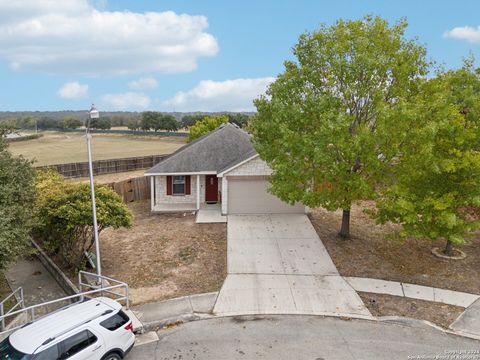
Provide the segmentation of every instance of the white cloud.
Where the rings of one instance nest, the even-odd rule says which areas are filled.
[[[58,90],[57,95],[65,99],[80,99],[84,98],[88,96],[88,91],[89,87],[90,86],[81,84],[78,82],[70,82],[66,83]]]
[[[101,97],[100,108],[107,110],[118,110],[143,109],[147,108],[150,104],[150,98],[143,93],[131,92],[125,92],[127,93],[106,94]]]
[[[28,70],[52,73],[63,73],[93,76],[155,72],[171,73],[192,71],[196,67],[198,58],[215,55],[219,49],[216,39],[206,31],[209,25],[206,17],[175,13],[171,11],[138,13],[128,11],[114,12],[98,10],[87,0],[24,0],[20,1],[0,0],[0,58],[7,62],[14,70]]]
[[[239,79],[220,81],[205,80],[200,82],[197,86],[186,92],[179,92],[172,98],[164,102],[164,106],[174,107],[176,111],[254,111],[253,100],[258,96],[266,91],[268,85],[276,79],[272,77],[265,77],[263,78]]]
[[[453,38],[463,40],[465,40],[472,43],[480,43],[480,26],[476,27],[466,26],[462,27],[456,27],[451,30],[444,33],[444,37],[449,38]]]
[[[129,88],[133,90],[152,90],[158,87],[158,83],[156,79],[148,77],[144,77],[137,80],[131,81],[128,84]]]

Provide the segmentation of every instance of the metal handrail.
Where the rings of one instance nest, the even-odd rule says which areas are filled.
[[[15,311],[16,308],[20,307],[23,309],[25,308],[23,288],[19,287],[16,289],[3,300],[0,303],[0,331],[3,331],[5,328],[5,317]],[[13,306],[5,313],[5,304],[13,297],[15,297],[16,302],[17,303]],[[18,294],[19,298],[18,300],[17,296]]]
[[[129,287],[127,283],[117,280],[107,276],[101,275],[96,274],[84,271],[79,271],[78,276],[78,281],[80,292],[82,292],[84,288],[96,289],[119,296],[120,297],[115,300],[120,301],[125,300],[126,309],[129,309]],[[103,287],[104,282],[103,279],[109,282],[114,283],[125,289],[125,294],[120,294],[108,291],[108,288]],[[89,283],[85,283],[82,281],[82,277],[89,277],[94,278],[97,285],[93,285]]]
[[[85,300],[83,299],[93,297],[90,295],[98,294],[103,295],[103,292],[117,296],[113,299],[119,302],[125,302],[125,307],[129,309],[129,295],[128,284],[111,278],[91,273],[80,271],[79,274],[79,282],[80,292],[76,294],[38,304],[25,307],[23,299],[23,290],[21,290],[21,299],[22,309],[18,310],[14,308],[10,309],[7,313],[3,314],[3,307],[0,308],[0,324],[5,324],[5,320],[8,318],[23,314],[27,314],[27,322],[30,316],[30,321],[34,321],[57,311],[61,311],[66,306],[64,306],[57,310],[41,316],[37,318],[35,315],[35,310],[47,306],[64,302],[70,302],[75,303],[74,299],[78,299],[77,303]],[[82,276],[90,276],[97,280],[98,285],[87,284],[82,281]],[[6,330],[4,325],[0,329],[0,335],[17,329],[23,326],[25,324],[21,324]],[[103,287],[103,280],[107,280],[116,284]],[[124,289],[124,294],[114,291],[116,289]],[[14,294],[12,294],[0,303],[2,305]],[[93,290],[81,291],[85,288],[89,288]]]

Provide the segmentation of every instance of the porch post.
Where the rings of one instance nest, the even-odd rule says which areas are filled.
[[[155,199],[155,187],[154,180],[155,176],[150,176],[150,184],[151,202],[151,211],[154,211]]]
[[[196,194],[197,198],[196,199],[197,203],[196,206],[198,211],[200,208],[200,175],[197,175],[196,183],[196,187],[197,189]]]

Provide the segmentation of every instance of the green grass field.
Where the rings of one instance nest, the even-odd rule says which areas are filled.
[[[87,161],[87,149],[86,140],[83,134],[71,133],[46,132],[43,137],[33,140],[14,142],[9,144],[10,151],[15,155],[22,155],[29,159],[35,160],[35,166],[66,163],[81,162]],[[184,139],[176,138],[138,137],[118,135],[107,135],[93,134],[92,146],[93,160],[99,160],[163,154],[167,154],[172,152],[184,145]]]

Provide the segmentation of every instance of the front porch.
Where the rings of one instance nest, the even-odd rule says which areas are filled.
[[[221,203],[211,204],[207,204],[205,203],[200,205],[200,209],[197,210],[197,206],[196,203],[165,203],[161,204],[157,204],[155,207],[153,212],[166,213],[191,212],[196,212],[196,223],[227,223],[227,216],[221,214]]]
[[[165,212],[194,211],[198,210],[205,204],[214,204],[221,203],[222,197],[221,187],[222,185],[222,179],[218,178],[215,173],[205,173],[201,174],[176,174],[154,175],[150,176],[151,190],[151,212]]]

